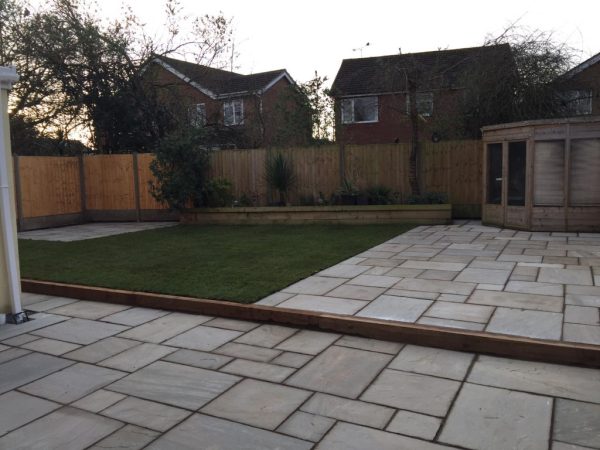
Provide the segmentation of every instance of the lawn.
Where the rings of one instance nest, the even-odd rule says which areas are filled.
[[[293,283],[408,230],[413,225],[383,224],[379,225],[307,225],[207,226],[181,225],[174,227],[75,242],[59,242],[20,240],[21,276],[26,278],[123,289],[235,301],[245,303],[254,302]]]

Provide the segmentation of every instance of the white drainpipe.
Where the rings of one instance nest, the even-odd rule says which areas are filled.
[[[8,120],[7,106],[4,102],[4,98],[8,98],[8,91],[12,88],[12,84],[19,79],[15,67],[6,67],[0,66],[0,90],[5,92],[0,92],[0,137],[0,212],[2,227],[2,237],[6,254],[4,263],[6,264],[7,269],[9,293],[13,317],[18,318],[23,311],[21,304],[21,293],[19,276],[17,251],[14,238],[15,228],[15,219],[12,214],[11,201],[9,182],[10,179],[7,161],[10,161],[10,144],[7,149],[8,136],[5,136],[5,127]]]

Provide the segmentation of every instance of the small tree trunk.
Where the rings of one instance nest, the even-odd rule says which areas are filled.
[[[416,87],[411,83],[409,94],[409,114],[411,125],[411,144],[409,158],[409,183],[412,195],[416,196],[420,195],[420,190],[417,164],[419,151],[419,138],[418,115],[416,103]]]

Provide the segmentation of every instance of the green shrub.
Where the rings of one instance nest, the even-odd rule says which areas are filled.
[[[280,205],[285,205],[287,200],[287,195],[296,182],[296,178],[292,163],[281,153],[277,153],[277,154],[269,156],[266,161],[265,174],[265,179],[268,185],[279,192],[280,201]]]
[[[394,197],[393,199],[392,189],[382,185],[378,185],[367,189],[366,193],[368,200],[368,204],[373,205],[389,205],[394,203]]]
[[[203,191],[203,195],[204,205],[211,207],[221,207],[232,206],[234,198],[232,192],[233,186],[231,182],[224,178],[215,178],[207,181],[205,184]]]

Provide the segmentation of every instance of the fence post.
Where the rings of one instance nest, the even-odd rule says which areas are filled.
[[[15,199],[17,218],[17,227],[18,231],[22,231],[24,228],[24,218],[22,200],[22,193],[20,171],[20,162],[19,155],[14,154],[13,159],[14,181],[15,187]]]
[[[136,218],[137,222],[141,222],[141,208],[140,191],[139,182],[138,159],[138,155],[137,151],[132,153],[133,163],[133,169],[134,191],[135,198]]]
[[[85,177],[84,157],[83,153],[78,156],[79,175],[80,183],[80,200],[82,217],[84,222],[88,222],[87,211],[86,184]]]

